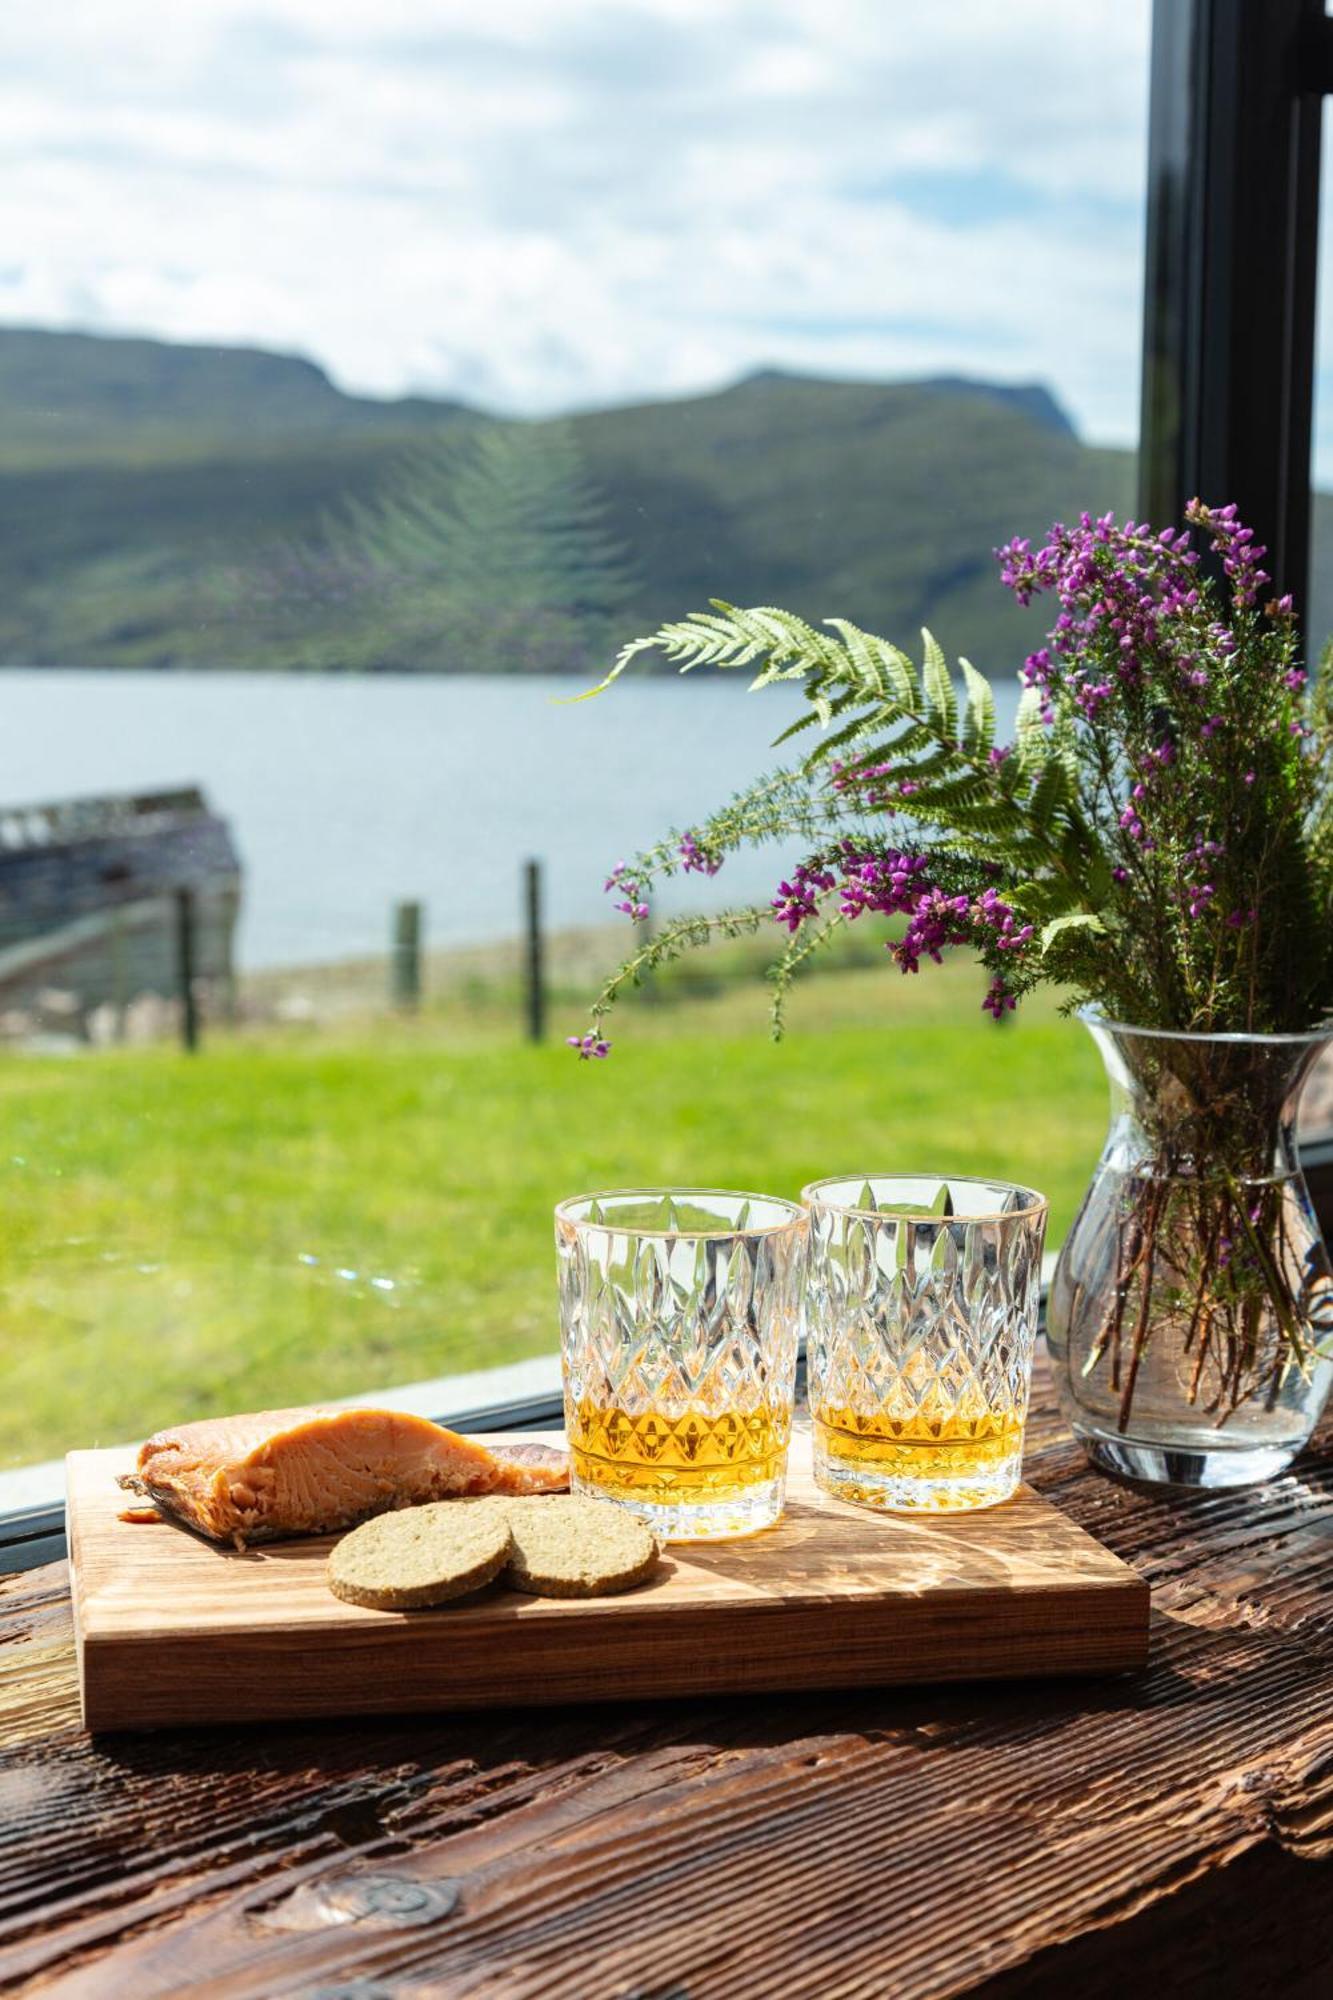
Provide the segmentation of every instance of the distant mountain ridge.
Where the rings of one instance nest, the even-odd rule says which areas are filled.
[[[32,329],[0,329],[0,664],[40,666],[448,671],[599,670],[617,643],[718,597],[783,604],[813,619],[839,614],[914,646],[921,624],[992,672],[1011,673],[1033,641],[1040,614],[1020,614],[998,585],[993,548],[1085,507],[1129,509],[1134,498],[1131,454],[1084,446],[1047,388],[943,378],[895,383],[823,381],[766,368],[719,392],[524,423],[420,396],[389,402],[343,394],[313,362],[250,348],[193,347]],[[515,610],[497,602],[492,619],[477,580],[449,573],[504,536],[512,538]],[[532,616],[548,577],[552,616]]]
[[[319,365],[306,358],[247,347],[193,346],[132,337],[115,337],[25,328],[0,328],[0,405],[5,439],[38,438],[77,423],[99,432],[146,425],[156,430],[185,422],[202,430],[300,430],[354,425],[387,430],[461,414],[460,404],[419,397],[384,400],[351,396],[338,389]]]

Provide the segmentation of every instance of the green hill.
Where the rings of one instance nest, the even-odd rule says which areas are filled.
[[[998,588],[991,549],[1083,506],[1130,505],[1130,458],[1084,447],[1045,390],[951,380],[886,385],[820,381],[765,371],[717,394],[520,424],[421,397],[391,403],[343,395],[313,363],[260,352],[0,329],[0,663],[30,665],[451,670],[593,669],[617,640],[718,596],[781,603],[816,618],[836,612],[908,640],[927,622],[950,650],[1004,669],[1034,630]]]
[[[144,338],[114,338],[22,328],[0,328],[0,402],[6,458],[15,449],[24,457],[79,455],[91,443],[104,443],[118,453],[150,439],[159,446],[181,440],[181,434],[223,439],[308,431],[407,430],[460,413],[459,406],[413,398],[387,402],[342,394],[317,365],[305,359],[253,349],[177,345]]]

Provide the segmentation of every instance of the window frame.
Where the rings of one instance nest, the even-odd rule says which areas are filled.
[[[1268,550],[1277,590],[1291,592],[1300,611],[1308,602],[1317,262],[1323,96],[1333,87],[1333,25],[1317,0],[1155,0],[1152,25],[1139,489],[1141,515],[1152,522],[1177,522],[1191,497],[1236,505]]]

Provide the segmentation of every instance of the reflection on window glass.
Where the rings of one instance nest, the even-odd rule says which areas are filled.
[[[562,1043],[625,938],[601,885],[617,860],[765,771],[792,704],[734,678],[629,677],[606,699],[571,706],[627,640],[719,598],[847,618],[915,647],[922,626],[1008,683],[1033,637],[997,581],[992,549],[1071,511],[1131,506],[1137,417],[1149,0],[886,9],[874,0],[645,0],[632,11],[569,0],[318,5],[311,0],[126,0],[110,11],[60,1],[0,23],[7,227],[0,277],[0,662],[0,1201],[0,1463],[18,1465],[214,1410],[269,1406],[497,1369],[554,1347],[551,1204],[590,1186],[677,1180],[791,1192],[854,1161],[1005,1174],[1050,1188],[1058,1239],[1101,1139],[1102,1087],[1082,1038],[1042,1002],[1001,1034],[981,1012],[976,968],[898,982],[868,937],[803,982],[783,1049],[766,1042],[761,943],[723,948],[643,990],[623,1064],[577,1064]],[[662,910],[771,898],[785,862],[781,850],[678,879]],[[540,863],[547,1037],[531,1043],[522,930],[527,860]],[[457,1406],[494,1399],[483,1381],[443,1395]]]

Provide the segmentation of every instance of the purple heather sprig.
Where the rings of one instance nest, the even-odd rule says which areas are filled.
[[[566,1037],[566,1045],[576,1050],[580,1060],[601,1059],[608,1057],[611,1051],[611,1042],[595,1031],[590,1031],[582,1036],[573,1035]]]
[[[826,868],[818,864],[803,862],[796,867],[790,879],[781,882],[771,906],[776,920],[795,933],[805,921],[818,915],[820,895],[836,887],[836,876]]]
[[[1017,1005],[1017,997],[1007,990],[1001,978],[997,975],[992,981],[982,1002],[982,1009],[990,1014],[998,1021],[1002,1019],[1005,1012],[1015,1009]]]
[[[1033,940],[1034,930],[991,885],[975,896],[967,892],[947,893],[930,879],[930,856],[897,849],[869,850],[849,840],[833,855],[803,861],[781,885],[771,907],[776,920],[793,932],[818,915],[822,897],[838,890],[840,915],[851,922],[867,914],[908,917],[902,937],[888,941],[887,948],[902,972],[916,974],[923,958],[939,964],[946,950],[963,946],[1022,954]],[[983,1005],[997,1014],[1016,1003],[998,974]]]
[[[1086,511],[1073,529],[1056,522],[1045,544],[1035,552],[1028,538],[1017,538],[997,551],[1002,581],[1025,606],[1038,594],[1055,593],[1061,607],[1047,642],[1027,656],[1021,678],[1046,696],[1041,719],[1054,721],[1051,697],[1058,681],[1067,684],[1074,706],[1093,722],[1118,690],[1141,685],[1149,663],[1167,644],[1172,623],[1200,602],[1195,571],[1198,561],[1184,532],[1167,529],[1156,535],[1146,523],[1118,525],[1111,513],[1096,519]],[[1094,653],[1114,660],[1114,671],[1089,680],[1086,659]]]
[[[635,921],[646,921],[650,913],[645,882],[630,872],[628,863],[622,860],[615,865],[604,884],[604,893],[619,891],[622,899],[616,902],[613,907]]]
[[[1235,503],[1213,509],[1196,498],[1188,503],[1184,515],[1189,524],[1209,530],[1212,550],[1221,558],[1223,571],[1230,583],[1233,602],[1237,608],[1251,608],[1256,602],[1262,587],[1271,580],[1259,565],[1267,549],[1256,541],[1252,530],[1241,523]]]
[[[695,835],[688,832],[679,841],[678,854],[684,872],[691,872],[711,876],[717,875],[722,866],[723,856],[712,854],[700,845]]]

